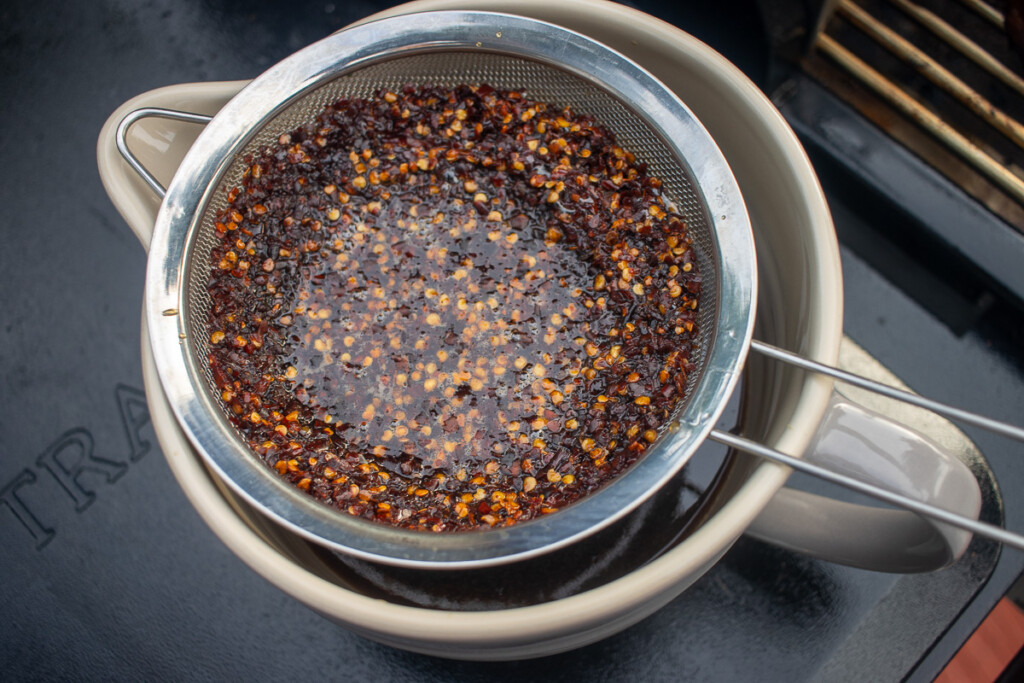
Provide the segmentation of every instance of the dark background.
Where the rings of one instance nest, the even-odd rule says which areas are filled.
[[[894,577],[832,566],[744,539],[711,572],[666,608],[629,630],[588,648],[546,659],[502,664],[466,664],[406,653],[369,642],[322,619],[264,582],[221,546],[188,504],[164,462],[145,415],[138,330],[146,255],[100,186],[95,160],[96,137],[105,119],[120,103],[145,90],[180,82],[250,78],[302,47],[391,3],[355,2],[66,2],[8,0],[0,10],[0,486],[0,677],[14,679],[267,679],[484,680],[771,680],[932,678],[1021,573],[1021,554],[976,541],[969,558],[945,571],[921,577]],[[988,320],[955,331],[900,288],[869,253],[892,253],[897,272],[906,266],[883,239],[889,215],[865,217],[842,180],[823,174],[843,241],[847,333],[917,390],[930,396],[1020,422],[1024,404],[1024,366],[1012,323]],[[771,57],[756,8],[730,15],[728,27],[715,20],[718,6],[704,1],[684,10],[670,3],[639,3],[712,43],[764,85]],[[1024,529],[1019,492],[1024,481],[1024,458],[1018,445],[966,429],[989,457],[1005,495],[1007,526]],[[89,456],[96,465],[72,484],[59,475]]]

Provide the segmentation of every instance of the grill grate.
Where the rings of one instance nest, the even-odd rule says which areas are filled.
[[[881,128],[1024,234],[1024,110],[1024,83],[1021,59],[1014,53],[1005,34],[1003,14],[981,0],[840,0],[801,67]]]

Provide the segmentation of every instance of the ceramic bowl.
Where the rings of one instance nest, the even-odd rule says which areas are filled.
[[[753,523],[760,535],[815,555],[882,570],[931,570],[955,558],[968,541],[961,536],[933,532],[928,542],[907,542],[935,529],[915,518],[893,531],[868,523],[870,512],[834,508],[830,503],[783,489],[789,470],[739,454],[732,457],[694,516],[670,539],[642,543],[649,555],[639,563],[553,595],[528,595],[516,601],[471,605],[430,596],[417,605],[408,597],[389,593],[387,576],[373,587],[372,568],[364,572],[250,507],[205,467],[174,418],[155,369],[148,333],[143,329],[143,364],[151,415],[166,459],[192,504],[217,535],[243,561],[277,587],[346,628],[392,646],[440,656],[468,659],[514,659],[547,655],[592,643],[636,623],[678,595],[710,568]],[[489,9],[538,18],[586,34],[633,58],[677,93],[712,134],[738,180],[755,230],[760,288],[755,337],[828,364],[836,365],[842,333],[842,284],[837,243],[826,202],[811,165],[792,131],[766,97],[733,65],[691,35],[640,12],[614,3],[565,0],[559,3],[470,0],[422,0],[370,17],[439,9]],[[752,356],[746,365],[741,423],[745,434],[784,452],[822,459],[852,457],[821,452],[822,432],[837,404],[830,381]],[[145,105],[214,113],[244,86],[242,82],[177,85],[141,95],[117,109],[101,133],[97,154],[104,186],[127,221],[146,245],[161,203],[118,156],[113,143],[117,123],[129,112]],[[163,183],[168,183],[199,130],[190,125],[152,119],[129,136],[129,145]],[[806,514],[832,518],[836,532],[808,541]],[[557,571],[561,559],[554,554],[530,571]],[[923,480],[909,485],[915,490],[934,488],[941,499],[950,492]],[[618,538],[648,533],[627,521]],[[877,419],[870,415],[852,429],[873,429]]]

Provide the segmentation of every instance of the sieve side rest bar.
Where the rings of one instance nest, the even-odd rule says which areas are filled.
[[[882,501],[1001,543],[1024,552],[1024,536],[985,522],[968,518],[930,504],[913,499],[874,485],[830,470],[788,455],[752,440],[719,430],[712,430],[708,437],[718,442],[735,449],[790,467],[795,470],[867,495]]]
[[[1007,437],[1024,442],[1024,430],[1020,427],[996,420],[877,382],[809,359],[799,355],[753,339],[750,348],[758,353],[803,369],[830,376],[838,380],[933,412],[947,418],[982,428]]]
[[[162,200],[166,194],[166,189],[130,150],[127,143],[127,131],[136,122],[145,118],[162,118],[206,125],[213,117],[208,115],[154,107],[137,109],[126,115],[118,125],[115,136],[116,146],[121,155],[125,160],[158,196]]]

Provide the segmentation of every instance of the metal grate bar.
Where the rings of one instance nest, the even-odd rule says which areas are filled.
[[[888,0],[893,4],[952,46],[1009,87],[1024,95],[1024,80],[1008,68],[983,48],[934,13],[909,0]]]
[[[991,157],[935,114],[908,95],[898,86],[887,79],[825,33],[818,36],[818,47],[839,65],[905,115],[958,154],[1019,202],[1024,203],[1024,182],[996,160]]]
[[[860,7],[849,0],[842,0],[840,7],[841,13],[857,26],[870,35],[884,47],[914,67],[918,72],[949,93],[973,112],[1020,147],[1024,149],[1024,126],[999,109],[947,69],[904,38],[884,25]]]
[[[1003,30],[1005,23],[1004,15],[999,11],[992,7],[982,0],[961,0],[962,3],[989,21],[1001,30]]]

